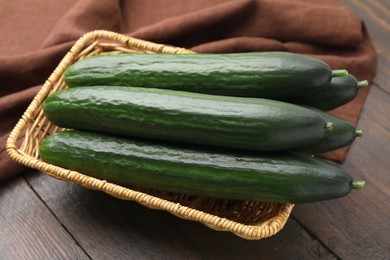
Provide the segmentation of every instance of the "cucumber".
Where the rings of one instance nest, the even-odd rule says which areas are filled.
[[[133,140],[95,133],[78,131],[74,130],[54,134],[45,139],[40,146],[39,152],[42,160],[48,163],[72,170],[103,180],[123,185],[202,196],[244,200],[254,200],[287,203],[304,203],[338,198],[347,195],[353,188],[363,188],[363,182],[353,182],[351,176],[341,168],[321,160],[307,156],[289,153],[268,154],[255,153],[251,154],[226,152],[196,148],[181,147],[155,142],[151,143],[144,140]]]
[[[127,87],[99,86],[72,88],[54,93],[45,100],[43,109],[47,118],[52,122],[60,127],[87,130],[140,137],[225,147],[263,151],[280,151],[309,145],[319,140],[325,133],[331,129],[331,123],[327,123],[317,112],[303,107],[287,103],[265,99],[246,98],[210,95],[162,89],[151,89]]]
[[[328,64],[320,60],[302,55],[285,52],[261,52],[255,53],[205,54],[107,54],[94,56],[80,60],[67,69],[63,77],[69,87],[74,87],[92,85],[112,85],[151,88],[159,88],[228,96],[256,97],[273,99],[297,97],[304,95],[309,91],[326,88],[333,76],[342,76],[348,73],[344,70],[332,71]]]
[[[362,81],[358,81],[351,73],[346,76],[342,77],[336,77],[332,78],[329,87],[324,89],[319,90],[300,98],[290,100],[291,102],[311,106],[325,111],[329,111],[348,103],[354,99],[357,95],[360,89],[368,86],[368,82],[366,80]]]
[[[318,141],[308,146],[299,148],[295,150],[303,153],[314,154],[318,154],[332,151],[351,145],[355,141],[356,137],[359,137],[363,135],[362,130],[357,130],[353,124],[349,121],[334,115],[332,115],[321,110],[313,108],[306,106],[306,108],[312,109],[317,112],[322,116],[324,120],[329,121],[333,123],[332,127],[332,131],[327,131],[322,138]]]

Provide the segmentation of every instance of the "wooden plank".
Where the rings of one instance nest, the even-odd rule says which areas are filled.
[[[329,248],[339,256],[346,259],[384,259],[389,257],[390,249],[390,176],[388,171],[390,167],[390,120],[389,116],[390,106],[390,95],[377,86],[373,86],[366,102],[358,127],[364,130],[364,136],[356,141],[352,146],[346,161],[342,166],[353,175],[356,180],[366,180],[366,187],[360,191],[354,191],[346,197],[338,200],[296,206],[293,215]]]
[[[67,232],[50,211],[37,196],[27,184],[23,178],[19,177],[3,183],[0,186],[0,259],[89,259],[85,253]]]
[[[352,8],[357,15],[363,20],[374,43],[377,52],[378,64],[378,69],[376,77],[374,81],[375,83],[390,93],[390,80],[389,82],[390,75],[390,2],[387,0],[376,1],[368,0],[342,0],[343,3]]]
[[[265,259],[286,259],[292,257],[302,259],[332,259],[336,258],[331,252],[314,238],[309,235],[294,219],[290,219],[283,230],[273,237],[257,241],[248,241],[226,232],[218,232],[210,229],[198,223],[180,219],[166,212],[148,209],[134,202],[120,200],[101,192],[89,190],[74,184],[60,181],[43,174],[35,175],[28,176],[28,181],[78,242],[93,259],[156,258],[171,259],[239,259],[257,259],[261,256]]]

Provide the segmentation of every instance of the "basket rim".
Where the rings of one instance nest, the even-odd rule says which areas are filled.
[[[274,235],[282,229],[287,221],[295,204],[284,204],[278,214],[265,221],[260,225],[247,225],[182,205],[178,203],[153,196],[143,192],[136,191],[74,171],[73,171],[49,164],[25,153],[20,149],[17,148],[17,142],[28,122],[33,119],[33,115],[38,111],[40,106],[51,90],[53,83],[59,80],[66,69],[74,60],[90,40],[104,39],[119,42],[128,46],[145,49],[156,52],[193,53],[192,51],[182,48],[173,47],[139,39],[114,32],[103,30],[96,30],[87,33],[79,38],[63,58],[43,85],[21,117],[11,132],[6,141],[6,149],[9,156],[17,162],[26,166],[40,171],[50,176],[61,180],[75,183],[90,189],[99,190],[117,198],[127,200],[134,201],[146,207],[159,210],[164,210],[180,218],[199,222],[212,229],[219,231],[228,231],[242,238],[249,240],[257,240]]]

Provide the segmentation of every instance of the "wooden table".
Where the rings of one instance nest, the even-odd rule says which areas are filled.
[[[365,22],[372,37],[378,52],[379,70],[364,107],[358,127],[365,130],[365,136],[354,143],[343,166],[358,179],[366,180],[366,188],[362,191],[355,191],[350,195],[342,199],[296,206],[284,229],[273,237],[257,241],[246,241],[229,233],[213,231],[198,223],[186,221],[164,212],[145,208],[133,202],[119,200],[100,192],[89,190],[76,185],[59,181],[39,172],[30,171],[0,184],[0,259],[174,259],[313,259],[390,259],[390,79],[390,17],[390,2],[345,0]]]

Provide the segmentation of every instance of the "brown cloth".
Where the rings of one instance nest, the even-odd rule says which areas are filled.
[[[11,130],[40,87],[76,40],[85,33],[97,29],[110,30],[154,42],[188,48],[198,52],[220,53],[225,52],[269,51],[286,51],[310,55],[322,59],[330,64],[333,69],[346,69],[360,80],[367,79],[371,84],[376,70],[376,57],[374,48],[362,22],[349,7],[345,6],[336,0],[255,0],[203,0],[191,1],[169,0],[71,0],[53,1],[45,0],[23,1],[12,1],[0,0],[0,34],[2,39],[0,46],[0,180],[24,170],[22,166],[10,160],[5,150],[5,142]],[[356,124],[368,90],[361,91],[357,99],[334,112]],[[340,162],[344,159],[347,149],[342,149],[326,155],[330,159]]]

